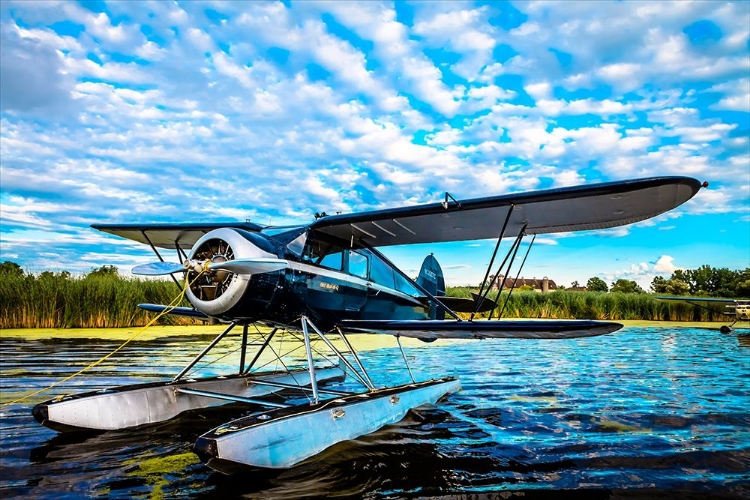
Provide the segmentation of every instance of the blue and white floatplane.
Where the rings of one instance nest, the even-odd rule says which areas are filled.
[[[524,237],[548,233],[604,229],[638,222],[669,211],[693,197],[701,187],[700,181],[685,177],[658,177],[458,201],[447,193],[441,203],[332,216],[318,215],[312,223],[293,227],[266,227],[247,222],[203,224],[98,224],[95,229],[150,245],[160,261],[133,268],[133,274],[164,275],[183,275],[190,308],[142,303],[144,310],[188,316],[227,324],[227,328],[171,381],[119,387],[57,398],[34,406],[33,414],[40,423],[58,431],[127,429],[168,420],[182,412],[234,402],[257,410],[206,432],[196,441],[194,451],[210,467],[227,473],[242,467],[285,468],[304,461],[339,442],[355,438],[401,420],[409,410],[434,403],[461,388],[458,380],[451,378],[417,381],[406,363],[412,383],[394,387],[376,387],[346,335],[363,333],[389,335],[414,338],[423,340],[504,338],[563,339],[595,336],[613,332],[623,327],[619,323],[583,320],[520,320],[492,319],[497,309],[501,318],[508,301],[490,300],[489,290],[505,285],[488,279],[503,238],[514,238],[494,277],[509,276]],[[488,239],[497,240],[480,292],[471,299],[446,297],[442,270],[433,255],[428,255],[415,281],[389,261],[378,249],[394,245]],[[236,373],[210,378],[187,378],[189,370],[237,326],[242,326],[240,362]],[[272,338],[285,334],[304,344],[306,367],[272,372],[257,371],[256,360],[269,353]],[[354,392],[328,389],[323,383],[348,375],[364,388]],[[326,366],[315,366],[313,342],[322,342],[338,360]],[[308,396],[302,404],[280,402],[278,398],[295,392]],[[164,262],[159,249],[175,250],[178,262]],[[254,324],[271,328],[264,333],[249,333]],[[476,314],[489,311],[490,319],[479,319]],[[527,257],[516,267],[518,277]]]

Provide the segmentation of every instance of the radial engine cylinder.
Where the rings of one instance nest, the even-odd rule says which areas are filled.
[[[188,273],[188,279],[191,284],[186,293],[187,298],[194,307],[210,316],[221,316],[232,311],[237,315],[238,311],[253,293],[248,293],[251,282],[257,281],[261,275],[238,274],[223,270],[204,271],[200,277],[194,269]],[[196,263],[210,262],[214,263],[230,261],[236,259],[261,258],[273,258],[277,257],[271,244],[260,234],[232,228],[219,228],[211,231],[199,239],[193,247],[189,256],[191,262]]]

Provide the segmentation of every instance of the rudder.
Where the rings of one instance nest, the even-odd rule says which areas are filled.
[[[445,283],[443,273],[441,268],[434,256],[430,253],[424,260],[419,274],[417,278],[416,283],[422,287],[435,297],[442,297],[446,295],[445,288]],[[445,312],[441,307],[433,308],[430,316],[434,319],[444,319]]]

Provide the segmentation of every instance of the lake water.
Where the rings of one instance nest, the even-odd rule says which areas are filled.
[[[238,406],[194,412],[169,422],[132,431],[91,434],[60,434],[36,424],[30,412],[34,403],[65,393],[170,378],[209,341],[205,336],[175,337],[131,344],[113,362],[25,402],[0,408],[0,498],[65,498],[92,497],[121,498],[304,498],[323,496],[382,498],[420,497],[459,498],[509,498],[511,491],[524,498],[561,497],[561,490],[578,489],[577,498],[750,498],[750,338],[745,331],[727,335],[704,329],[630,328],[599,338],[557,341],[509,340],[459,341],[405,348],[417,380],[450,374],[459,377],[464,389],[432,407],[418,409],[401,422],[364,437],[335,446],[309,462],[281,471],[253,471],[234,476],[222,476],[200,463],[190,450],[198,435],[248,410]],[[0,371],[3,401],[54,382],[114,349],[120,343],[91,339],[31,341],[5,337],[0,340]],[[377,385],[403,383],[409,380],[395,342],[392,346],[364,352],[361,358]],[[236,353],[231,346],[205,372],[226,370]],[[351,376],[342,386],[354,388]]]

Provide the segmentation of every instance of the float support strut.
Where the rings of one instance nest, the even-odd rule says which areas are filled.
[[[199,354],[172,380],[176,381],[182,378],[188,371],[194,367],[197,362],[201,359],[223,339],[234,327],[237,324],[233,322],[220,334]]]

